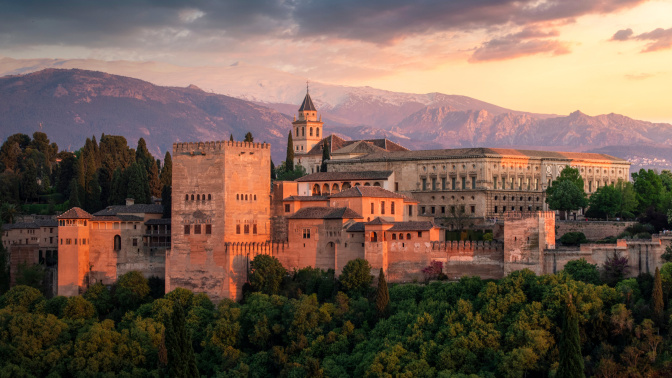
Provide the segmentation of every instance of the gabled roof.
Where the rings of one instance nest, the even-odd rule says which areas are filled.
[[[386,231],[426,231],[430,230],[435,227],[436,227],[434,223],[429,221],[412,221],[408,222],[395,222],[393,226]]]
[[[295,180],[297,182],[333,181],[365,180],[386,180],[392,175],[393,171],[356,171],[352,172],[318,172],[306,175]]]
[[[376,217],[376,218],[366,223],[366,225],[383,225],[392,224],[395,222],[390,222],[386,221],[379,217]]]
[[[409,151],[408,149],[400,145],[385,138],[379,139],[353,140],[346,140],[336,135],[332,134],[329,136],[324,138],[309,150],[305,155],[322,155],[323,146],[326,141],[329,144],[330,154],[349,153],[341,151],[346,147],[358,142],[365,142],[375,147],[382,149],[382,152],[403,151]]]
[[[307,208],[302,208],[293,215],[288,218],[291,219],[362,219],[363,217],[351,209],[344,207],[339,208],[321,207],[309,207]]]
[[[316,109],[309,94],[307,93],[299,110],[300,111],[316,111]]]
[[[377,152],[383,152],[388,151],[383,148],[379,147],[375,145],[371,142],[363,140],[358,140],[342,148],[332,152],[332,155],[343,154],[365,154]]]
[[[139,214],[143,213],[156,214],[163,214],[163,206],[159,204],[134,204],[132,205],[119,205],[109,206],[105,209],[98,211],[92,215],[99,216],[111,216],[121,214]]]
[[[89,219],[93,216],[79,207],[74,207],[57,217],[59,219]]]
[[[363,197],[386,198],[399,198],[408,199],[404,196],[387,190],[380,187],[372,186],[355,186],[335,194],[331,195],[330,198],[342,198]]]
[[[347,228],[346,232],[364,232],[365,230],[365,222],[356,222]]]

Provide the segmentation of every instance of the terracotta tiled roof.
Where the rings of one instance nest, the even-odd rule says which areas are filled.
[[[117,215],[117,219],[118,218],[122,221],[133,221],[137,222],[140,221],[144,221],[144,218],[142,217],[131,215]]]
[[[33,222],[16,222],[18,223],[11,224],[11,229],[37,229],[41,227],[37,224]]]
[[[368,180],[386,180],[392,175],[393,171],[362,171],[358,172],[318,172],[307,175],[297,179],[294,181],[301,182],[330,181]]]
[[[139,214],[143,213],[154,214],[163,214],[163,206],[159,204],[135,204],[127,206],[125,205],[120,205],[108,206],[107,208],[97,212],[92,215],[99,216],[104,216],[122,214]]]
[[[340,208],[320,207],[309,207],[307,208],[302,208],[293,215],[288,218],[293,219],[362,219],[363,217],[351,209],[344,207]]]
[[[356,222],[347,228],[346,232],[364,232],[365,230],[365,222]]]
[[[331,195],[330,198],[342,198],[363,197],[386,198],[401,198],[408,199],[404,196],[387,190],[380,187],[372,186],[355,186],[335,194]]]
[[[380,225],[393,224],[393,222],[390,222],[386,221],[379,217],[376,217],[376,218],[366,223],[368,225]]]
[[[359,140],[344,147],[338,150],[332,152],[333,155],[340,154],[365,154],[377,152],[383,152],[388,151],[383,148],[377,146],[370,142]]]
[[[325,141],[329,143],[330,153],[341,153],[341,150],[350,145],[359,142],[366,142],[371,145],[390,152],[395,151],[409,151],[408,149],[400,145],[385,138],[381,139],[351,140],[346,140],[336,135],[333,134],[325,138],[324,138],[309,150],[305,155],[322,155],[323,145]]]
[[[504,149],[496,148],[459,148],[457,149],[425,150],[409,151],[376,152],[361,157],[343,161],[343,162],[380,161],[432,160],[456,158],[491,157],[521,157],[537,159],[564,160],[572,160],[572,159],[627,163],[627,161],[619,158],[604,154],[590,153],[564,152],[527,150]]]
[[[290,196],[284,199],[282,200],[284,201],[328,201],[328,197],[326,196]]]
[[[95,221],[116,221],[118,222],[122,220],[116,216],[112,215],[94,215],[92,219],[90,220]]]
[[[58,223],[57,219],[52,218],[50,219],[37,219],[33,222],[35,223],[40,227],[58,227]]]
[[[93,216],[79,207],[74,207],[59,216],[58,215],[58,219],[89,219]]]
[[[433,222],[425,221],[412,221],[410,222],[395,222],[394,225],[387,231],[427,231],[437,226]]]

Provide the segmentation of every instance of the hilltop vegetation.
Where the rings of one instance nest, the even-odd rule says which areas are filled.
[[[498,377],[553,376],[559,368],[564,317],[570,301],[576,310],[579,343],[586,376],[613,377],[668,376],[672,368],[672,346],[669,298],[672,281],[672,264],[665,265],[663,274],[622,280],[613,287],[574,280],[568,272],[538,277],[525,269],[495,282],[467,276],[455,283],[435,282],[425,285],[412,284],[390,285],[387,305],[382,291],[387,285],[370,286],[373,277],[361,274],[361,263],[354,263],[337,281],[332,273],[309,268],[286,275],[271,258],[256,261],[255,271],[281,278],[281,282],[253,278],[241,303],[225,300],[215,305],[205,296],[181,288],[164,295],[135,271],[121,277],[111,289],[96,283],[81,297],[45,299],[37,290],[26,286],[16,286],[0,298],[0,371],[9,376],[115,376],[153,377],[175,369],[194,373],[194,361],[200,376],[303,377],[387,376]],[[183,358],[171,360],[177,349]]]

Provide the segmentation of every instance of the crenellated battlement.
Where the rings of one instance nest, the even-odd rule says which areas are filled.
[[[509,211],[504,213],[503,218],[505,220],[514,220],[535,218],[540,219],[538,218],[549,219],[555,219],[556,215],[554,211],[545,211],[523,212]]]
[[[186,153],[193,154],[196,152],[210,152],[221,151],[227,148],[236,148],[259,149],[270,149],[270,144],[266,143],[255,143],[235,141],[207,141],[205,142],[193,142],[173,143],[173,154]]]

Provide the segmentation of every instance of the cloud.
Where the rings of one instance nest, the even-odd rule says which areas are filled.
[[[618,30],[613,36],[611,40],[614,41],[625,41],[629,40],[650,41],[642,51],[643,52],[652,52],[672,48],[672,28],[666,29],[658,28],[651,31],[633,36],[634,32],[630,29]]]
[[[570,52],[568,43],[552,39],[545,39],[543,38],[554,37],[560,34],[555,30],[545,32],[537,28],[526,28],[519,32],[514,34],[509,34],[503,37],[491,39],[476,49],[469,60],[471,62],[476,62],[502,60],[507,60],[530,55],[543,54],[562,55]]]
[[[655,76],[659,74],[656,73],[639,73],[635,74],[628,74],[624,75],[626,79],[631,80],[642,80],[650,78]]]
[[[633,34],[633,30],[629,28],[627,29],[623,29],[618,31],[612,36],[611,40],[614,41],[623,41],[628,40]]]

